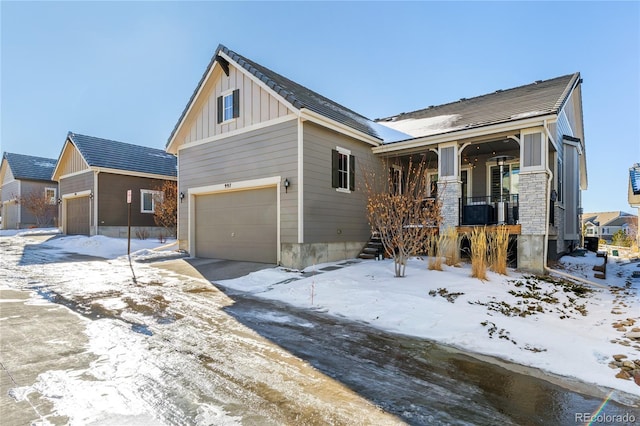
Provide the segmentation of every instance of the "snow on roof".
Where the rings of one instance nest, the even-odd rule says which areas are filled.
[[[434,117],[429,117],[416,119],[410,118],[397,121],[380,121],[379,124],[383,125],[395,130],[406,133],[414,137],[422,137],[446,132],[459,129],[461,127],[454,124],[462,117],[458,114],[451,114],[449,115],[442,115]]]

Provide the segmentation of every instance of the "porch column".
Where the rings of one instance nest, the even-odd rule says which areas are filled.
[[[520,172],[519,179],[519,222],[521,226],[521,233],[518,237],[517,248],[518,252],[517,257],[518,268],[540,274],[544,274],[546,262],[545,255],[545,236],[548,231],[547,226],[549,202],[548,197],[547,155],[548,149],[546,137],[540,128],[528,129],[521,132]]]
[[[459,221],[459,199],[461,196],[461,183],[459,177],[459,163],[458,142],[445,143],[438,146],[438,196],[440,200],[442,208],[441,212],[442,216],[442,221],[440,227],[441,232],[448,228],[457,226]]]
[[[461,182],[457,179],[442,181],[438,180],[438,192],[442,208],[441,212],[442,216],[442,221],[440,225],[440,232],[444,232],[447,228],[459,226],[459,217],[460,209],[459,200],[462,195]]]

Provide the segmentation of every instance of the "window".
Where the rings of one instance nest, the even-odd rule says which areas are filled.
[[[338,149],[332,150],[332,187],[342,192],[349,192],[355,190],[355,158],[350,151],[339,147],[336,148]]]
[[[222,95],[217,98],[217,120],[218,124],[232,120],[235,118],[239,117],[239,88],[230,92]]]
[[[57,204],[56,193],[56,188],[45,188],[45,197],[48,203],[48,204],[53,205]]]
[[[141,213],[155,213],[155,209],[156,201],[162,200],[163,195],[162,191],[158,191],[142,189],[140,190],[141,196]]]
[[[557,177],[557,201],[562,204],[563,188],[563,172],[564,174],[562,158],[561,159],[558,154],[557,165],[557,169],[556,173]]]
[[[403,194],[403,189],[405,185],[404,181],[405,179],[402,167],[395,165],[393,165],[391,169],[391,190],[392,194],[399,195]]]
[[[593,235],[593,228],[587,228],[586,233],[588,235]]]
[[[433,198],[437,198],[438,192],[438,184],[437,186],[438,178],[438,174],[436,173],[429,173],[428,176],[428,196]]]
[[[502,197],[503,201],[511,201],[510,198],[511,195],[519,194],[519,174],[520,168],[518,163],[516,163],[503,165],[503,173],[500,177],[500,166],[491,166],[490,171],[490,195],[492,201],[500,201],[502,188]]]

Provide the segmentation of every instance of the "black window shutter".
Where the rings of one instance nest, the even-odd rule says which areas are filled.
[[[217,99],[217,122],[218,124],[222,122],[223,120],[223,97],[221,96],[220,95]]]
[[[239,89],[235,89],[233,92],[233,118],[235,118],[239,117]]]
[[[352,154],[349,157],[349,189],[352,191],[356,190],[355,189],[355,158]]]
[[[332,187],[334,188],[338,188],[339,186],[339,160],[338,151],[336,150],[332,150]]]

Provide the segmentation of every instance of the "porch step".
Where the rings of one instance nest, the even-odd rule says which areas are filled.
[[[380,253],[384,254],[384,247],[382,242],[377,232],[372,234],[369,240],[365,246],[364,246],[359,255],[358,258],[363,259],[376,259]]]

